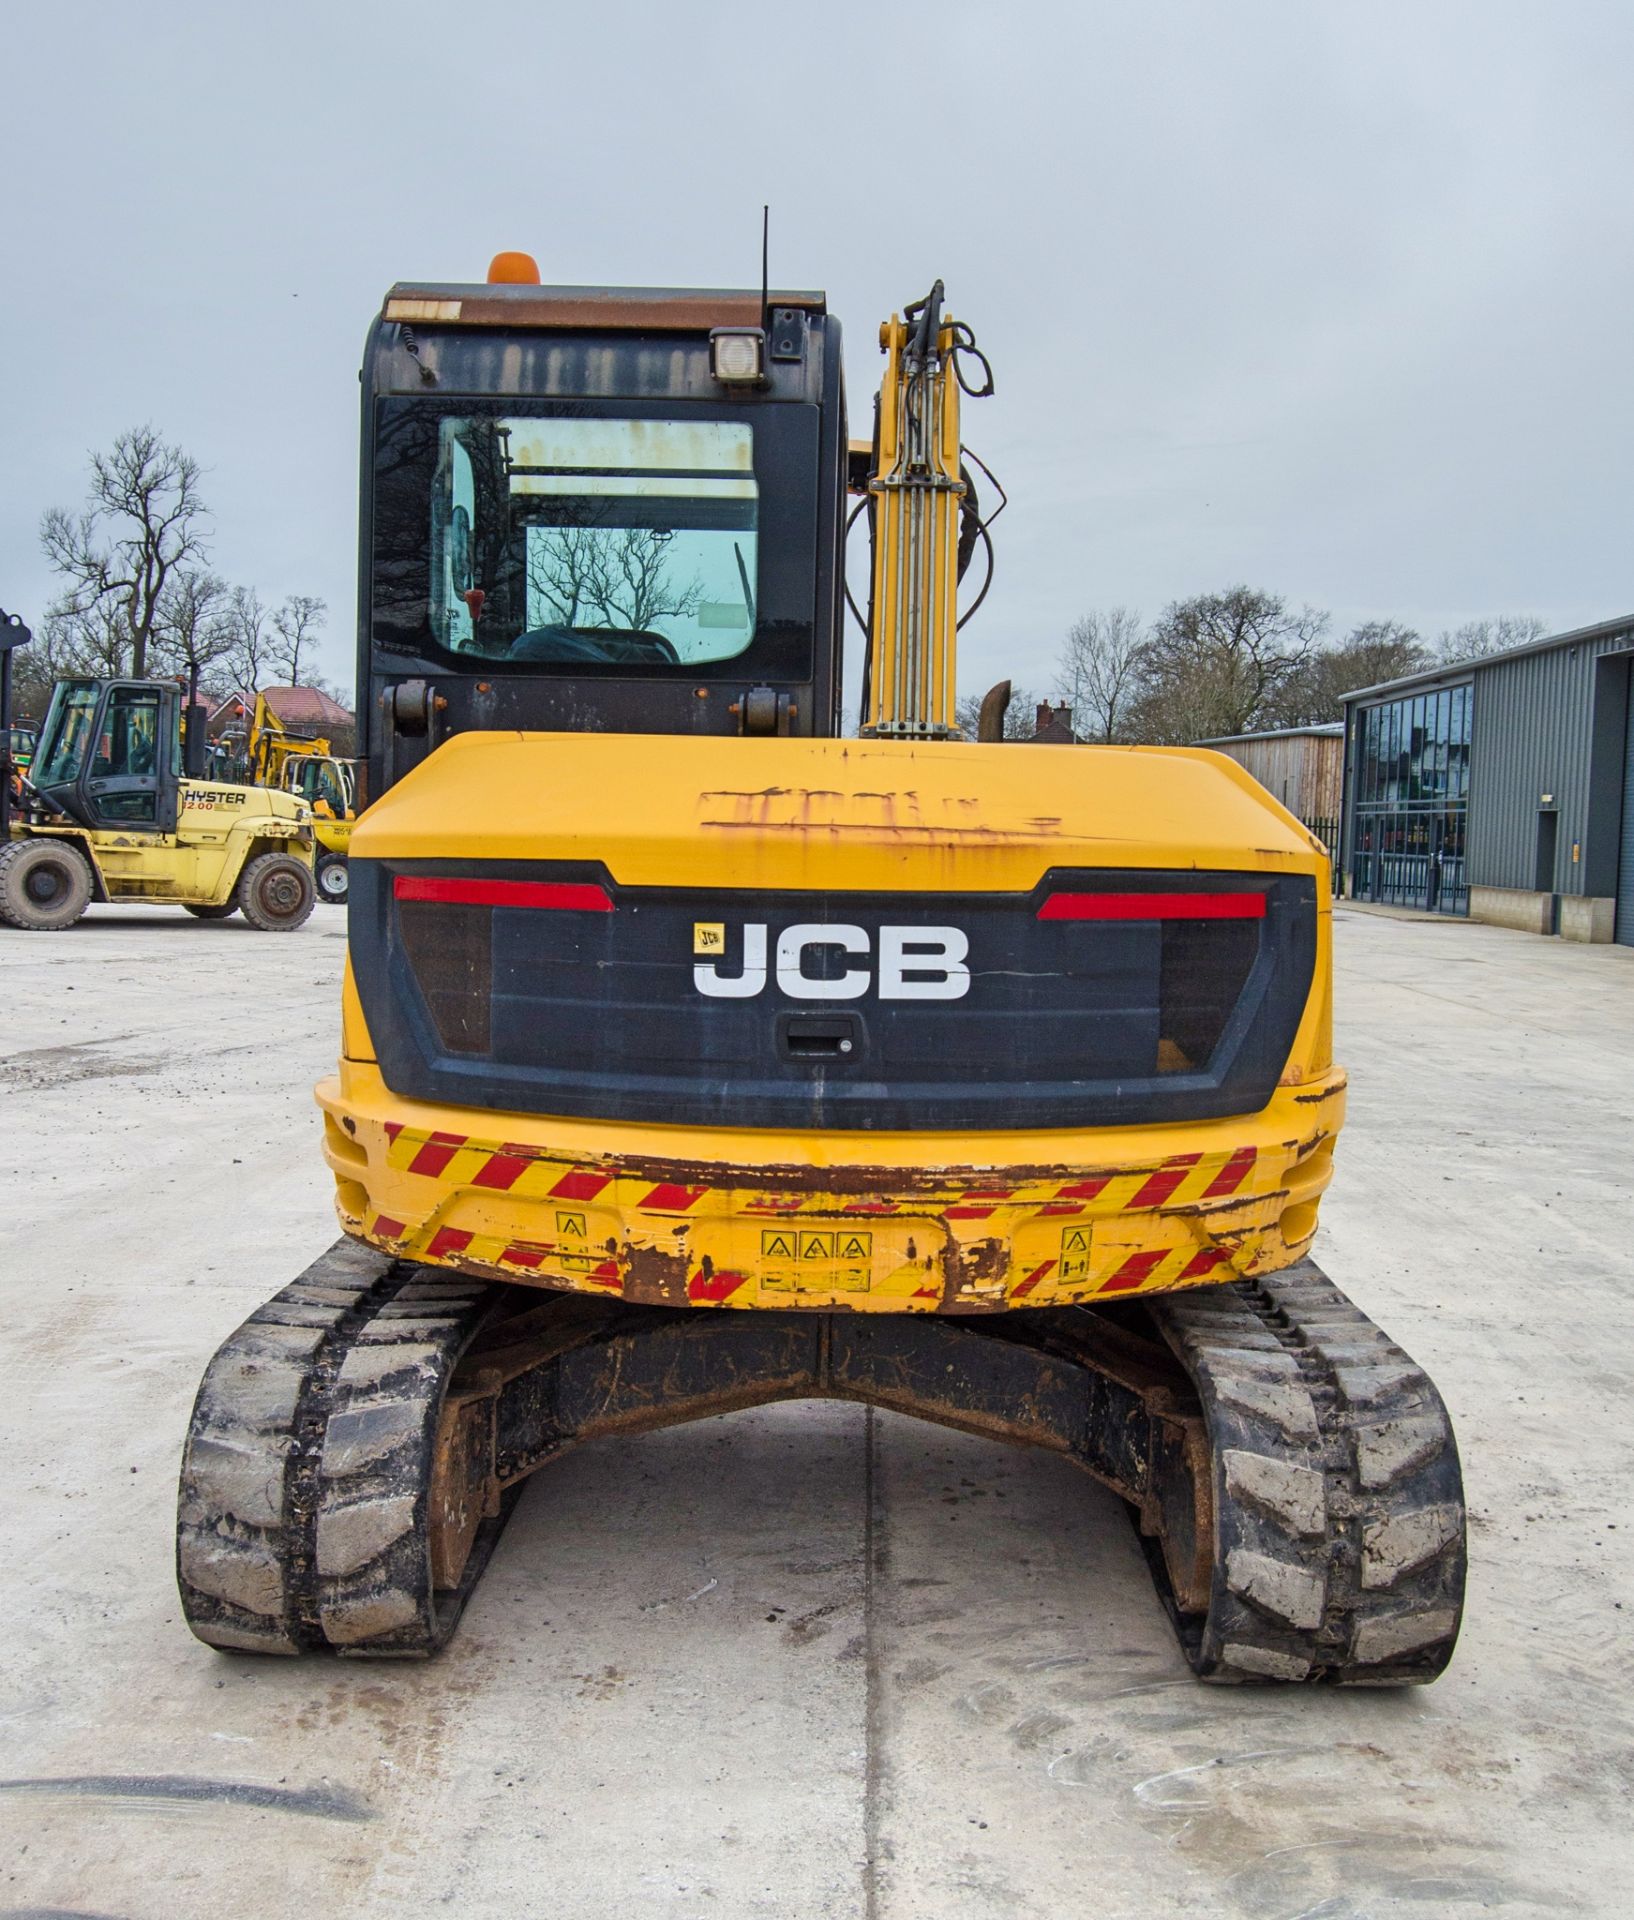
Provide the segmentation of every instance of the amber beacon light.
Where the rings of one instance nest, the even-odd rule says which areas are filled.
[[[501,251],[494,256],[488,269],[487,284],[515,284],[540,285],[540,275],[537,263],[530,254],[514,251]]]

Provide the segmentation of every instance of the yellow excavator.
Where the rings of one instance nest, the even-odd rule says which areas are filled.
[[[258,689],[245,743],[249,775],[255,784],[297,795],[311,811],[316,844],[315,875],[319,897],[331,904],[345,904],[348,892],[348,855],[351,831],[356,812],[355,768],[351,759],[335,754],[330,736],[301,730],[293,714],[296,700],[311,698],[311,690],[301,686]]]
[[[364,363],[360,764],[369,805],[357,824],[339,1069],[318,1088],[343,1237],[223,1345],[201,1383],[181,1472],[177,1571],[192,1631],[220,1649],[419,1656],[445,1644],[527,1477],[579,1442],[794,1397],[842,1397],[1065,1455],[1124,1498],[1187,1660],[1205,1680],[1396,1684],[1433,1680],[1450,1658],[1463,1605],[1464,1517],[1456,1444],[1431,1381],[1308,1257],[1345,1100],[1330,1041],[1330,898],[1323,847],[1233,762],[1211,751],[1001,744],[1002,688],[972,743],[954,725],[956,594],[1003,496],[961,439],[960,399],[992,391],[986,360],[937,287],[883,326],[884,376],[869,442],[847,442],[839,327],[818,292],[545,288],[526,256],[500,255],[485,285],[399,284],[373,326]],[[873,549],[858,737],[846,737],[841,668],[846,533],[865,514]]]

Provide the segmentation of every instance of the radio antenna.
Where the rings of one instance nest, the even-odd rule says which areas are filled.
[[[763,204],[761,325],[763,331],[769,333],[769,204]]]

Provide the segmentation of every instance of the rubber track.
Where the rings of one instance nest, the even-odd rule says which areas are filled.
[[[200,1384],[184,1452],[178,1511],[177,1578],[188,1623],[197,1637],[220,1649],[290,1654],[327,1649],[344,1655],[426,1656],[445,1644],[504,1521],[485,1522],[457,1591],[433,1591],[426,1514],[432,1447],[447,1381],[489,1309],[495,1289],[439,1270],[420,1269],[343,1239],[244,1323],[219,1349]]]
[[[1267,1679],[1386,1686],[1426,1683],[1445,1669],[1457,1638],[1465,1580],[1465,1514],[1456,1444],[1445,1407],[1427,1375],[1310,1261],[1276,1275],[1156,1303],[1152,1316],[1197,1387],[1210,1437],[1216,1512],[1212,1594],[1204,1617],[1178,1614],[1157,1554],[1150,1556],[1193,1667],[1205,1679],[1224,1682]]]

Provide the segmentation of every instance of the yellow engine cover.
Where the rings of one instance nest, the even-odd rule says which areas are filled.
[[[518,1281],[661,1303],[964,1313],[1128,1296],[1274,1270],[1308,1249],[1342,1111],[1344,1076],[1331,1062],[1328,868],[1322,846],[1233,761],[1207,751],[917,743],[467,733],[451,740],[368,810],[351,838],[354,879],[457,862],[600,863],[617,887],[946,896],[1031,893],[1052,870],[1169,869],[1179,890],[1191,873],[1306,877],[1314,892],[1314,969],[1280,1080],[1257,1110],[1218,1118],[1090,1127],[866,1130],[671,1124],[662,1118],[522,1113],[409,1097],[388,1085],[349,971],[340,1072],[319,1087],[341,1221],[348,1233],[412,1258]],[[354,915],[353,940],[376,937]]]

